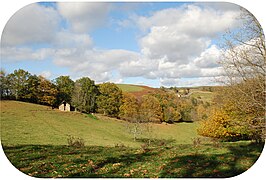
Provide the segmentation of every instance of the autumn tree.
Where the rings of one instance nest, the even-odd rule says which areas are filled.
[[[139,103],[137,99],[134,95],[126,93],[123,94],[122,103],[119,109],[119,117],[127,121],[126,126],[126,127],[130,134],[134,135],[133,136],[134,141],[136,141],[137,137],[142,133],[143,129],[142,122],[139,115]]]
[[[38,93],[37,98],[38,96],[38,102],[41,104],[45,105],[54,106],[56,101],[56,97],[58,92],[56,87],[53,83],[41,76],[39,76],[40,82],[38,86]]]
[[[119,116],[120,118],[131,122],[132,121],[136,121],[134,120],[139,119],[139,104],[137,98],[133,95],[128,93],[124,93],[122,98],[122,102],[120,107],[119,110]]]
[[[162,121],[169,123],[172,123],[180,121],[181,117],[181,116],[180,100],[176,93],[164,91],[160,91],[153,94],[153,96],[157,98],[159,100],[160,106],[161,106],[163,115],[162,116]]]
[[[241,17],[239,18],[241,26],[237,29],[227,32],[224,36],[222,44],[223,52],[220,62],[224,70],[224,79],[223,83],[225,83],[226,87],[223,92],[220,92],[220,98],[220,102],[216,104],[221,110],[223,118],[228,119],[229,117],[230,122],[227,126],[227,129],[234,129],[234,127],[243,127],[246,131],[241,131],[239,136],[245,137],[257,141],[257,142],[264,141],[265,137],[265,112],[266,108],[265,99],[266,94],[265,91],[266,63],[266,58],[265,37],[262,28],[256,18],[246,10],[242,9]],[[218,123],[212,115],[206,120],[208,121]],[[233,133],[239,133],[237,130]],[[211,127],[215,128],[216,126]]]
[[[119,115],[119,109],[122,102],[122,90],[117,86],[113,83],[110,83],[108,82],[106,83],[101,84],[97,87],[99,87],[99,95],[97,98],[97,100],[98,112],[102,113],[105,115],[113,117],[118,117]]]
[[[250,131],[249,138],[258,141],[264,140],[265,134],[265,113],[266,109],[265,98],[266,95],[265,90],[266,66],[266,57],[265,36],[261,27],[258,21],[251,13],[244,9],[242,9],[242,13],[240,19],[242,22],[242,26],[236,31],[231,31],[225,36],[224,47],[224,52],[221,61],[225,71],[225,74],[228,79],[228,96],[223,103],[227,106],[227,103],[233,107],[234,115],[231,115],[233,119],[241,119],[241,122],[236,122],[236,125],[240,123]]]
[[[98,94],[98,90],[94,82],[94,81],[87,77],[84,77],[77,80],[76,81],[74,85],[73,93],[71,99],[72,105],[74,106],[80,111],[88,113],[95,112],[96,108],[96,98]],[[71,84],[70,80],[69,83]],[[68,89],[71,90],[71,88]]]
[[[143,121],[146,122],[160,123],[162,121],[163,117],[162,107],[161,106],[159,100],[155,97],[151,95],[144,95],[142,98],[140,108],[140,116]]]
[[[208,118],[208,120],[205,120],[200,122],[200,126],[197,130],[200,135],[205,136],[227,140],[237,140],[245,138],[246,137],[248,132],[246,131],[245,127],[238,125],[234,124],[230,116],[230,112],[222,108],[218,108],[217,107],[213,108]]]
[[[59,104],[63,101],[69,102],[70,104],[72,95],[74,88],[74,81],[68,76],[58,76],[54,81],[54,82],[57,87],[58,91],[57,100],[57,104]]]
[[[145,95],[143,96],[142,96],[140,108],[140,117],[141,119],[144,123],[144,127],[146,136],[148,139],[148,144],[150,145],[153,138],[154,133],[153,132],[153,123],[158,123],[162,122],[163,116],[162,108],[158,99],[152,95]]]

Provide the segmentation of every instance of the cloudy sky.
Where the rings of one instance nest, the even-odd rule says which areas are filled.
[[[9,73],[16,69],[21,68],[37,75],[42,75],[51,80],[61,75],[68,75],[74,80],[84,76],[89,77],[99,83],[109,81],[117,83],[143,84],[155,87],[164,86],[185,86],[216,85],[215,78],[220,76],[221,68],[217,63],[221,51],[218,45],[220,36],[227,30],[236,28],[239,24],[237,18],[240,12],[239,6],[228,3],[175,3],[170,3],[36,3],[26,6],[15,13],[7,23],[2,35],[1,44],[2,68]]]

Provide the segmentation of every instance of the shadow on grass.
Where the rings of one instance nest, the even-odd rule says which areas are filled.
[[[152,148],[148,151],[144,151],[140,149],[113,147],[89,146],[81,148],[77,148],[66,146],[36,145],[3,146],[5,154],[15,167],[26,174],[36,177],[130,177],[191,177],[231,177],[242,173],[251,167],[255,163],[261,152],[264,144],[259,145],[247,143],[223,143],[221,147],[213,147],[213,145],[200,145],[197,150],[191,145],[181,145],[174,147],[157,146]],[[130,174],[131,169],[135,172],[141,166],[146,168],[139,170],[139,174]]]
[[[176,156],[170,159],[170,161],[160,173],[159,177],[185,177],[189,178],[194,177],[223,177],[221,178],[232,177],[238,175],[244,172],[250,168],[256,161],[260,155],[262,151],[264,144],[250,144],[246,145],[241,145],[238,147],[229,145],[226,147],[228,151],[227,153],[222,153],[218,154],[214,153],[206,154],[192,153],[188,155],[180,156]]]
[[[141,163],[147,161],[147,157],[156,156],[156,153],[151,151],[147,152],[142,152],[132,148],[123,149],[116,147],[87,146],[80,148],[65,146],[37,145],[20,145],[18,146],[3,146],[4,152],[12,164],[19,170],[28,175],[36,177],[123,177],[124,172],[129,172],[122,169],[127,169],[131,164],[138,162]],[[105,166],[110,166],[111,168],[105,172]],[[116,168],[113,168],[115,164]]]
[[[137,142],[139,142],[147,144],[149,143],[149,140],[151,144],[149,145],[154,146],[167,146],[172,144],[175,143],[176,140],[174,139],[158,139],[152,138],[154,139],[143,138],[139,138],[138,137]]]

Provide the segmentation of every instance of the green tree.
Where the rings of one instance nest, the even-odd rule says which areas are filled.
[[[96,98],[98,94],[98,90],[94,82],[94,81],[87,77],[85,77],[78,79],[74,84],[73,95],[72,93],[71,101],[73,106],[74,106],[80,111],[88,113],[95,112],[96,108]]]
[[[181,117],[181,115],[179,111],[175,108],[171,106],[169,106],[165,108],[163,112],[164,121],[168,123],[172,123],[180,121]]]
[[[194,111],[192,103],[189,99],[182,99],[182,101],[180,103],[180,108],[181,120],[184,121],[190,121],[194,120],[192,118],[192,112]]]
[[[0,74],[0,98],[3,99],[7,99],[9,96],[8,81],[6,73],[3,69],[1,69]]]
[[[34,103],[38,103],[38,93],[39,95],[38,89],[40,84],[40,80],[41,81],[39,77],[35,75],[31,75],[27,80],[27,83],[25,87],[25,93],[24,97],[26,101]]]
[[[100,93],[97,99],[98,112],[102,113],[105,115],[113,117],[118,117],[119,115],[119,109],[121,105],[122,101],[122,90],[117,87],[114,83],[110,83],[108,82],[99,85],[99,91]]]
[[[63,101],[69,102],[70,104],[72,95],[74,88],[74,81],[68,76],[58,76],[54,81],[55,85],[56,85],[58,90],[57,99],[57,103],[58,105]]]
[[[12,73],[7,76],[8,80],[10,84],[9,90],[10,90],[11,95],[13,95],[16,100],[21,100],[25,99],[26,89],[26,87],[28,82],[28,78],[32,75],[29,72],[21,69],[17,70],[16,70]]]

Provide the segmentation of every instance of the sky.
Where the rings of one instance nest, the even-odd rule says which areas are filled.
[[[108,82],[134,84],[142,84],[154,87],[189,86],[217,85],[215,79],[221,77],[222,67],[217,63],[222,51],[219,47],[219,40],[226,30],[236,28],[240,23],[237,19],[240,12],[240,6],[229,3],[183,3],[177,2],[149,3],[102,3],[61,3],[34,3],[26,6],[15,13],[7,23],[2,34],[1,43],[1,68],[10,73],[19,68],[26,70],[33,74],[41,75],[51,80],[62,75],[68,75],[74,80],[83,77],[89,77],[97,83]]]

